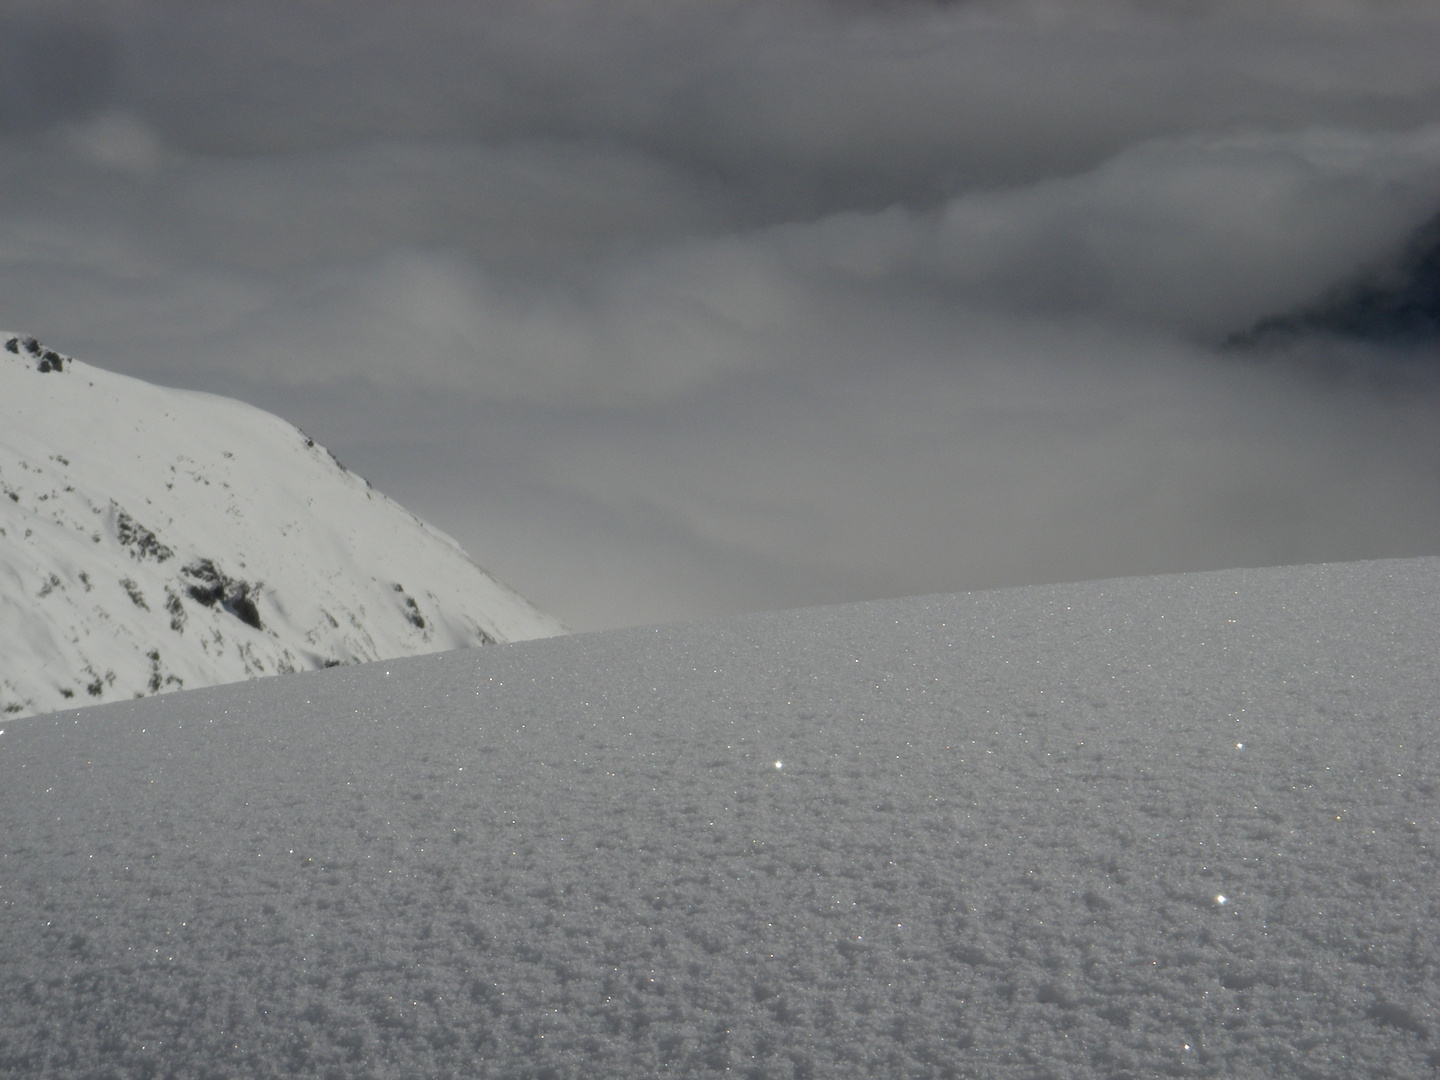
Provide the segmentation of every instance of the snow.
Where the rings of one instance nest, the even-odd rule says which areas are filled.
[[[1159,577],[921,598],[534,641],[254,681],[3,723],[0,754],[0,1076],[409,1077],[1434,1077],[1440,1053],[1440,558]]]
[[[0,682],[0,715],[21,715],[73,705],[347,663],[558,634],[564,628],[485,573],[450,539],[375,491],[304,434],[277,417],[231,399],[158,387],[87,365],[20,335],[0,334]]]

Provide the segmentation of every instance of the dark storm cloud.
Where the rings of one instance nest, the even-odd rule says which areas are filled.
[[[120,72],[116,43],[104,25],[98,25],[61,3],[52,6],[34,5],[0,13],[0,132],[36,130],[59,120],[85,116],[109,104]]]
[[[493,398],[609,405],[664,400],[757,368],[801,373],[968,351],[963,345],[996,320],[1105,320],[1214,342],[1270,312],[1296,304],[1403,245],[1414,221],[1440,202],[1440,129],[1377,135],[1323,131],[1145,142],[1082,174],[954,198],[934,208],[844,212],[815,220],[723,231],[727,199],[646,157],[546,144],[492,150],[449,144],[383,144],[230,164],[166,157],[165,147],[138,122],[112,116],[65,130],[72,177],[88,168],[102,213],[83,229],[72,218],[45,233],[30,276],[12,287],[35,311],[70,302],[53,277],[85,261],[98,340],[119,349],[127,324],[146,334],[158,321],[175,333],[211,341],[199,363],[298,383],[347,375],[447,387]],[[54,186],[45,182],[30,198],[37,212],[54,206]],[[114,178],[121,169],[160,169],[160,176]]]
[[[1433,62],[1436,18],[1424,5],[1193,5],[1183,8],[1106,3],[921,5],[769,4],[722,0],[676,4],[531,0],[499,3],[115,4],[104,10],[124,51],[126,100],[183,148],[205,153],[274,153],[376,138],[455,138],[493,143],[540,138],[614,141],[687,165],[773,198],[790,213],[941,196],[969,186],[1007,184],[1089,168],[1136,140],[1184,132],[1327,124],[1402,127],[1433,120],[1440,97]]]
[[[1432,5],[757,3],[167,3],[159,0],[8,12],[0,223],[4,322],[91,360],[166,382],[238,393],[300,422],[399,499],[457,534],[481,561],[577,626],[918,591],[1217,565],[1425,553],[1440,544],[1440,465],[1430,375],[1420,372],[1400,403],[1363,380],[1339,388],[1315,380],[1313,364],[1214,352],[1226,337],[1403,259],[1409,237],[1440,208],[1440,16]],[[45,81],[84,70],[65,90]]]
[[[1244,333],[1232,335],[1225,344],[1238,348],[1295,343],[1317,334],[1328,334],[1350,339],[1433,348],[1440,337],[1440,215],[1435,216],[1415,231],[1398,257],[1389,264],[1371,270],[1358,279],[1333,288],[1317,302],[1291,314],[1268,316]]]

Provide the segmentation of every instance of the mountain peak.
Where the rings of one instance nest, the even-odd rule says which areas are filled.
[[[386,498],[299,429],[259,409],[216,395],[163,388],[87,365],[22,334],[0,334],[0,709],[15,715],[275,674],[564,633],[564,628],[479,568],[454,541]]]
[[[72,362],[72,358],[42,345],[34,336],[21,337],[11,334],[3,334],[4,348],[12,354],[29,356],[34,362],[36,370],[41,373],[60,372],[66,371]]]
[[[1291,312],[1264,317],[1247,330],[1231,335],[1224,344],[1232,348],[1284,345],[1315,333],[1353,340],[1405,345],[1423,345],[1440,339],[1440,212],[1414,230],[1399,255],[1386,265],[1359,273],[1353,278],[1330,289],[1318,299]]]

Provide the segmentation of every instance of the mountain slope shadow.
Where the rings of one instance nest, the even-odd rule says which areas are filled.
[[[1264,317],[1248,329],[1229,336],[1222,344],[1227,349],[1279,348],[1313,336],[1326,336],[1376,344],[1427,349],[1440,345],[1440,212],[1414,230],[1400,253],[1389,265],[1364,271],[1348,281],[1331,288],[1318,299],[1291,312]]]

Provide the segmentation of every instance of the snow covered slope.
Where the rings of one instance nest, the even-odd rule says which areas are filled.
[[[234,400],[159,387],[89,366],[24,337],[0,333],[0,711],[13,715],[326,666],[559,634],[564,628],[483,572],[453,542],[347,472],[328,452],[281,419]]]
[[[251,682],[0,723],[0,1077],[454,1078],[616,1080],[650,1077],[1147,1080],[1154,1077],[1435,1079],[1440,1059],[1440,558],[1138,579],[932,597],[566,637]]]

